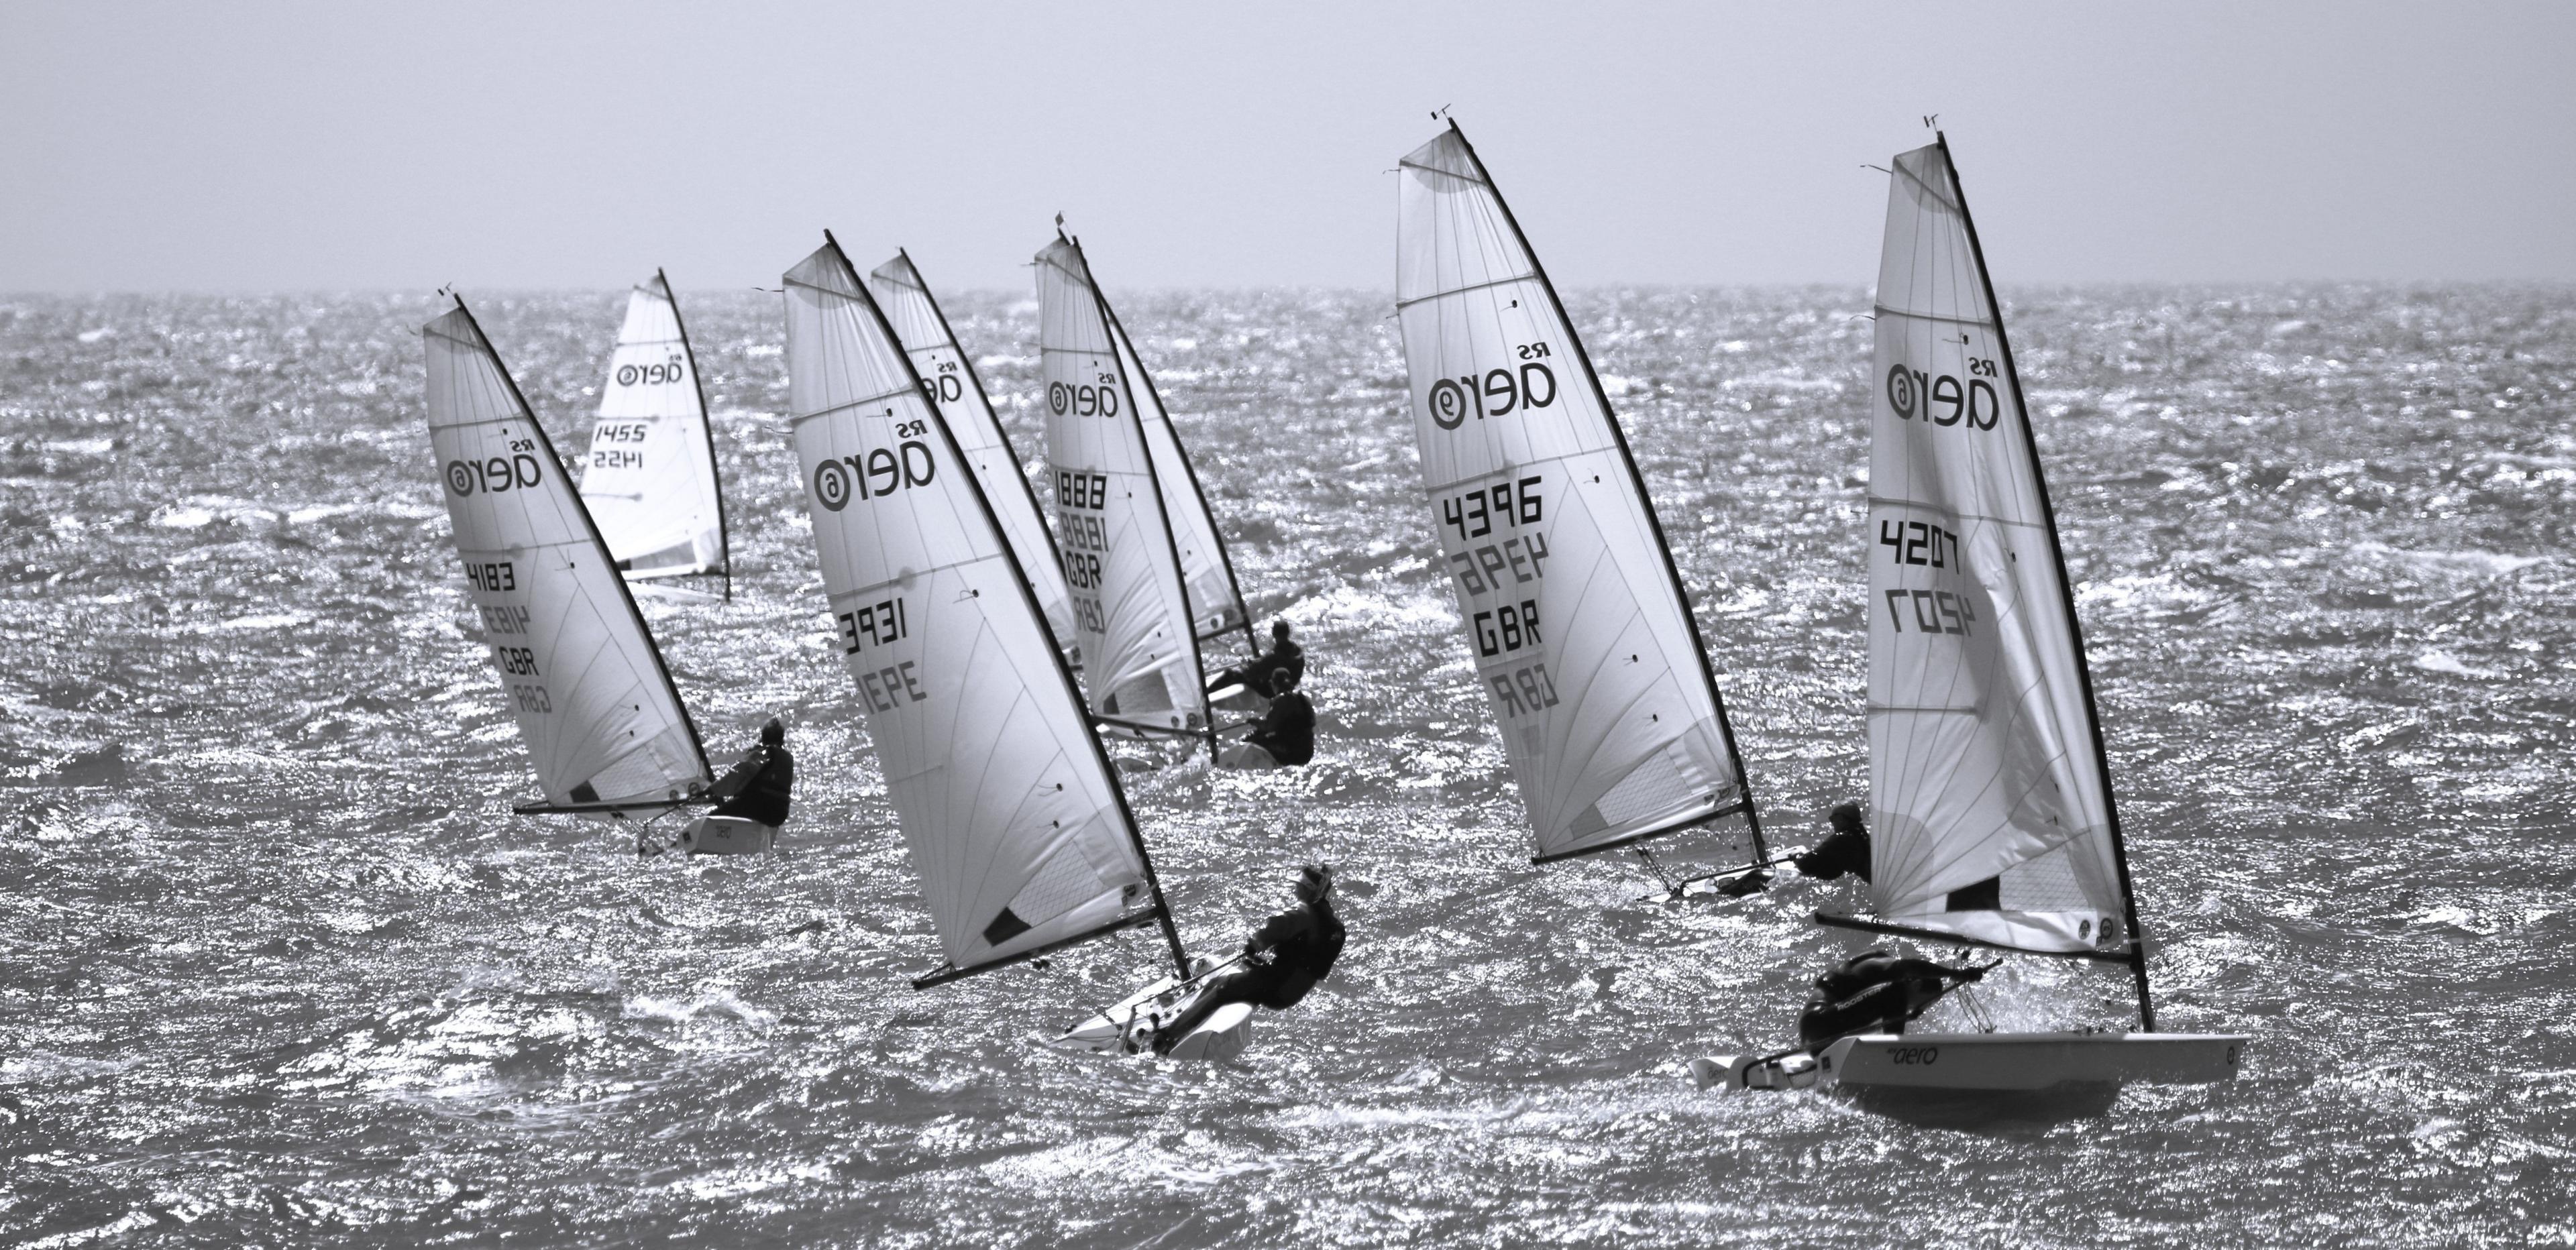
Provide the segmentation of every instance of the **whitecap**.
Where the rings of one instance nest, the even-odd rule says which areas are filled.
[[[2494,671],[2470,667],[2451,654],[2436,649],[2419,654],[2412,662],[2413,667],[2421,670],[2475,678],[2494,678],[2502,675]]]

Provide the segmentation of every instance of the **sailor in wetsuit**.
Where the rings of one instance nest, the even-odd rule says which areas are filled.
[[[1866,883],[1871,881],[1871,843],[1863,822],[1861,804],[1849,800],[1836,804],[1828,813],[1833,834],[1792,861],[1803,875],[1828,880],[1851,874]]]
[[[765,828],[760,846],[772,845],[777,831],[789,817],[794,783],[794,760],[784,744],[785,731],[782,719],[773,716],[761,730],[760,743],[710,788],[707,794],[720,800],[708,818],[735,818],[750,821]],[[703,818],[685,830],[680,841],[696,851],[707,828]]]
[[[1332,908],[1330,898],[1334,877],[1329,865],[1303,866],[1294,888],[1297,905],[1267,920],[1247,941],[1236,968],[1211,975],[1206,987],[1189,1007],[1156,1030],[1155,1052],[1166,1053],[1218,1008],[1228,1003],[1247,1002],[1275,1011],[1295,1007],[1332,968],[1345,943],[1346,930]]]
[[[1217,759],[1220,767],[1253,769],[1304,765],[1313,759],[1314,708],[1309,698],[1297,690],[1298,678],[1292,670],[1282,669],[1271,675],[1270,707],[1243,742],[1223,748]]]
[[[1284,671],[1290,673],[1293,679],[1301,682],[1305,664],[1302,647],[1292,639],[1290,624],[1283,620],[1275,623],[1272,631],[1273,643],[1269,652],[1242,666],[1223,670],[1207,686],[1208,693],[1213,694],[1230,685],[1240,685],[1251,691],[1264,692],[1271,690],[1271,674]]]
[[[1800,1043],[1811,1053],[1820,1053],[1838,1038],[1865,1033],[1902,1033],[1904,1024],[1922,1013],[1956,984],[1978,981],[1991,966],[1954,967],[1874,949],[1844,962],[1818,978],[1799,1019]]]

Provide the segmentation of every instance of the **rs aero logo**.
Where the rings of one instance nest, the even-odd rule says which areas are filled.
[[[686,376],[683,357],[675,352],[664,363],[622,365],[616,370],[615,381],[619,386],[630,386],[638,384],[662,384],[680,381]]]
[[[1969,427],[1982,431],[1994,429],[2001,409],[1997,392],[1989,379],[1995,376],[1995,363],[1989,358],[1969,358],[1970,377],[1963,391],[1960,379],[1950,374],[1931,375],[1897,362],[1886,375],[1885,392],[1892,409],[1901,420],[1924,419],[1938,426],[1956,426],[1964,420]]]
[[[1559,394],[1554,371],[1543,360],[1551,355],[1548,343],[1539,342],[1518,345],[1519,368],[1496,368],[1483,373],[1441,378],[1432,384],[1425,397],[1432,420],[1443,430],[1457,430],[1471,414],[1481,419],[1505,416],[1517,408],[1534,410],[1551,406]]]
[[[493,456],[482,459],[459,459],[448,461],[443,472],[451,491],[460,498],[480,493],[496,493],[535,487],[543,481],[540,460],[529,450],[520,450],[507,457]],[[527,445],[513,442],[514,449]]]
[[[909,438],[894,448],[876,448],[862,455],[847,455],[818,462],[810,477],[813,497],[825,510],[836,513],[845,509],[854,498],[869,499],[911,487],[926,485],[935,479],[936,462],[926,442]]]

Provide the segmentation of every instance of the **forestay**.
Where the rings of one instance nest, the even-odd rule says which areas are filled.
[[[676,303],[662,273],[633,289],[605,384],[580,491],[621,570],[640,578],[729,572],[728,535],[702,388]]]
[[[951,970],[960,973],[1146,919],[1147,871],[1124,802],[976,475],[958,471],[961,455],[895,337],[837,244],[828,243],[785,275],[792,439],[839,646],[851,675]]]
[[[1158,390],[1118,317],[1104,295],[1099,298],[1119,354],[1120,368],[1137,403],[1139,421],[1174,538],[1197,641],[1206,643],[1231,630],[1244,630],[1246,646],[1258,648],[1249,629],[1248,609],[1243,601],[1224,544],[1194,470]]]
[[[2125,895],[2105,774],[2052,519],[2018,387],[1946,148],[1936,143],[1895,158],[1877,297],[1868,547],[1869,726],[1875,910],[1881,920],[2034,951],[2084,951],[2119,944]]]
[[[1402,160],[1398,303],[1425,484],[1463,624],[1544,859],[1605,849],[1740,813],[1748,846],[1759,858],[1759,836],[1730,730],[1679,581],[1622,435],[1552,288],[1480,162],[1455,126]]]
[[[1062,236],[1036,256],[1049,456],[1057,503],[1057,527],[1093,711],[1130,727],[1197,733],[1210,725],[1199,655],[1175,537],[1132,383],[1078,244]]]
[[[924,280],[906,254],[900,253],[867,276],[871,293],[911,359],[968,462],[973,466],[1003,531],[1059,645],[1071,646],[1075,635],[1070,600],[1055,544],[1050,536],[1035,493],[980,380]]]
[[[668,805],[712,783],[702,746],[651,637],[580,498],[567,481],[553,447],[462,301],[424,327],[429,427],[458,549],[492,659],[547,799],[556,806]]]

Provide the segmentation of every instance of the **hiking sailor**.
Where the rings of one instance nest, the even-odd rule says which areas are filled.
[[[1330,899],[1334,876],[1329,864],[1303,866],[1293,887],[1297,905],[1270,918],[1248,939],[1233,969],[1212,974],[1195,1000],[1175,1018],[1158,1026],[1153,1046],[1158,1054],[1166,1053],[1220,1007],[1230,1003],[1250,1003],[1276,1012],[1297,1005],[1331,970],[1345,943],[1346,929],[1333,910]]]
[[[1295,680],[1301,682],[1305,666],[1302,647],[1291,637],[1291,627],[1286,620],[1274,622],[1271,650],[1240,667],[1228,667],[1208,683],[1207,692],[1213,695],[1230,686],[1240,686],[1257,693],[1272,689],[1271,674],[1283,671],[1290,673]]]
[[[1953,967],[1922,959],[1901,957],[1885,950],[1873,950],[1846,961],[1817,978],[1799,1019],[1800,1041],[1810,1054],[1818,1054],[1842,1037],[1868,1033],[1902,1034],[1905,1023],[1915,1018],[1955,986],[1980,980],[1992,965]]]
[[[1871,881],[1871,843],[1864,826],[1860,803],[1847,800],[1835,805],[1828,814],[1834,832],[1820,843],[1794,858],[1793,862],[1803,876],[1829,880],[1849,874],[1857,876],[1864,884]]]
[[[1314,708],[1309,698],[1297,689],[1298,676],[1295,670],[1283,668],[1270,675],[1269,707],[1243,742],[1224,747],[1216,759],[1220,768],[1260,769],[1305,765],[1313,756]]]
[[[719,803],[709,815],[692,823],[681,833],[680,844],[694,854],[744,853],[768,849],[790,814],[794,781],[794,761],[784,744],[785,728],[782,720],[774,716],[762,727],[759,744],[707,791]]]

